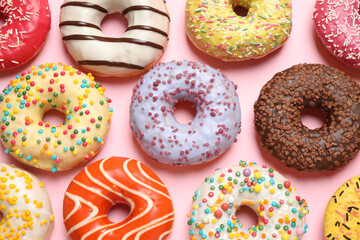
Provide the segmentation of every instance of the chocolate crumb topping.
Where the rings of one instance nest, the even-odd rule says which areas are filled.
[[[338,169],[350,161],[359,150],[360,144],[360,86],[344,73],[334,68],[319,64],[299,64],[276,74],[262,89],[259,97],[254,106],[255,118],[255,126],[262,145],[266,150],[288,167],[292,167],[300,171],[317,171]],[[301,117],[301,112],[310,107],[321,109],[326,113],[326,121],[321,127],[312,130],[302,124]]]

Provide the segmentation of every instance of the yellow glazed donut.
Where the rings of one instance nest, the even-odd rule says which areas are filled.
[[[28,71],[16,76],[16,80],[11,80],[0,96],[0,127],[1,141],[5,147],[5,153],[9,153],[19,161],[32,166],[53,172],[70,169],[92,158],[101,148],[109,128],[112,111],[107,103],[112,101],[104,95],[104,89],[100,83],[96,83],[91,74],[85,74],[69,66],[60,64],[52,64],[39,65],[38,69],[32,68]],[[43,116],[49,109],[55,109],[65,114],[65,122],[58,127],[42,121]]]
[[[350,179],[341,186],[337,190],[329,201],[325,212],[324,221],[324,238],[322,239],[329,240],[351,240],[360,239],[360,217],[359,213],[360,205],[360,175]]]
[[[0,239],[45,240],[49,238],[54,222],[54,217],[52,210],[50,199],[43,183],[39,181],[36,177],[25,171],[12,166],[0,163],[0,177],[1,181],[0,186],[0,211],[3,216],[1,221],[0,232]]]
[[[288,38],[290,34],[292,26],[292,8],[290,0],[221,0],[217,1],[211,0],[207,1],[201,0],[187,0],[186,10],[185,10],[187,30],[188,36],[195,46],[205,53],[214,57],[219,58],[224,61],[240,61],[255,58],[260,58],[277,49],[283,45]],[[239,16],[232,10],[240,6],[249,10],[245,17]]]

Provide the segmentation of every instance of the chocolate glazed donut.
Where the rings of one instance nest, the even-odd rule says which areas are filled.
[[[255,118],[255,126],[262,145],[266,150],[288,167],[292,167],[300,171],[311,171],[334,170],[341,167],[351,160],[358,151],[360,146],[360,86],[344,73],[334,68],[319,64],[300,64],[278,73],[262,88],[260,95],[254,106]],[[301,119],[301,112],[309,107],[313,107],[323,110],[326,115],[326,121],[321,127],[312,130],[303,125]]]

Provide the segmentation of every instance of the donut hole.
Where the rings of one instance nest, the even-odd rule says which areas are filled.
[[[55,109],[51,109],[44,113],[42,120],[45,123],[49,123],[52,127],[52,125],[59,126],[65,124],[65,117],[64,113],[61,112]]]
[[[243,229],[248,229],[253,226],[256,226],[258,223],[258,217],[254,210],[250,208],[251,207],[245,205],[241,205],[237,210],[235,214],[235,215],[239,220],[239,222],[243,225]]]
[[[187,100],[181,100],[175,104],[174,108],[174,112],[173,114],[176,120],[177,121],[182,124],[187,124],[192,121],[195,117],[197,112],[195,107],[193,103]]]
[[[101,23],[100,27],[105,36],[112,37],[121,37],[124,33],[126,30],[128,26],[128,21],[125,16],[119,13],[115,13],[113,14],[109,14],[105,16]]]
[[[320,108],[312,107],[306,107],[301,113],[301,118],[302,124],[311,130],[318,129],[316,128],[321,128],[326,122],[326,114],[324,110]]]
[[[108,212],[108,219],[113,222],[115,223],[120,222],[124,220],[129,216],[130,212],[130,206],[124,203],[117,203],[110,208]]]
[[[249,9],[243,6],[239,5],[238,6],[234,6],[233,9],[233,10],[237,15],[242,17],[246,17],[249,11]]]

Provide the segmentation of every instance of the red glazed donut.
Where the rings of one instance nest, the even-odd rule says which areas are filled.
[[[47,0],[14,0],[10,1],[4,0],[0,0],[0,12],[5,16],[6,20],[5,24],[0,28],[0,40],[1,44],[0,51],[0,71],[12,69],[17,67],[25,63],[34,57],[39,52],[43,45],[50,28],[51,19],[49,5]]]
[[[63,209],[64,222],[69,236],[74,240],[128,240],[132,239],[141,240],[165,240],[169,238],[174,218],[174,211],[171,198],[166,187],[158,177],[150,169],[134,159],[130,159],[119,157],[111,157],[94,163],[87,167],[75,177],[69,186],[65,194]],[[111,222],[107,216],[109,209],[117,203],[124,203],[129,205],[130,209],[130,213],[127,218],[118,223]]]

